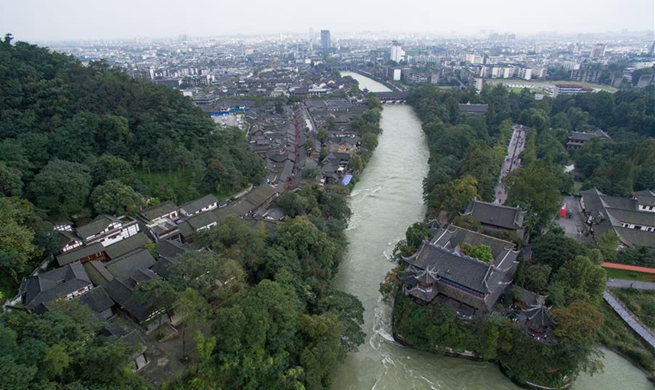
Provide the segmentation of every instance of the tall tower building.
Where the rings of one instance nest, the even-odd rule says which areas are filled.
[[[591,59],[592,58],[599,58],[604,56],[606,48],[606,45],[603,43],[597,43],[599,44],[595,44],[590,54]]]
[[[390,60],[397,62],[399,62],[404,58],[405,54],[400,43],[397,41],[393,41],[392,44],[390,52]]]
[[[331,48],[331,35],[329,30],[321,30],[321,49],[326,50]]]
[[[310,27],[309,32],[308,40],[309,44],[309,47],[310,51],[313,50],[314,36],[314,32],[313,28]]]

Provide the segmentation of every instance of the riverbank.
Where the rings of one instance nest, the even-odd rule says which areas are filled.
[[[397,242],[403,238],[407,227],[424,218],[426,209],[423,199],[422,177],[426,177],[428,154],[425,134],[414,110],[409,105],[384,105],[380,126],[383,131],[379,139],[379,145],[354,188],[348,201],[353,213],[346,231],[348,251],[334,282],[334,287],[357,296],[365,307],[363,329],[366,334],[366,342],[331,374],[332,388],[341,390],[380,389],[399,389],[403,388],[456,390],[463,388],[493,390],[518,390],[519,388],[502,374],[496,364],[448,357],[402,346],[393,340],[391,319],[392,308],[382,300],[378,290],[379,284],[393,267],[392,252]],[[640,380],[642,374],[614,354],[607,354],[606,367],[620,367],[621,372],[612,371],[592,377],[582,374],[571,389],[578,390],[614,390],[627,383],[627,388],[647,389]],[[360,81],[360,87],[376,92],[376,86],[370,80],[355,74],[349,74]],[[492,185],[498,180],[494,176]],[[614,379],[621,378],[621,383]]]

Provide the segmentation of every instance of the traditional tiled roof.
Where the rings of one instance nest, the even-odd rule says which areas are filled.
[[[643,190],[641,191],[635,192],[633,195],[637,201],[640,205],[651,206],[655,206],[655,191],[653,190]]]
[[[491,293],[490,287],[487,282],[488,276],[494,268],[491,264],[465,256],[456,251],[450,251],[430,243],[424,243],[419,251],[413,256],[405,260],[411,265],[420,270],[430,269],[432,274],[437,275],[441,278],[445,278],[462,286],[483,294]]]
[[[157,251],[160,257],[167,257],[172,259],[179,254],[185,253],[191,249],[187,244],[182,244],[176,241],[162,240],[157,245]]]
[[[24,303],[27,308],[32,308],[42,303],[47,303],[54,300],[59,299],[91,284],[91,282],[81,263],[77,262],[67,266],[33,276],[27,279],[25,287]]]
[[[615,197],[606,195],[594,188],[589,190],[582,191],[582,202],[585,212],[590,217],[589,221],[592,226],[594,235],[597,238],[610,231],[615,233],[620,239],[623,244],[629,246],[642,246],[655,247],[655,232],[651,232],[643,230],[624,227],[623,223],[638,226],[642,226],[655,227],[655,213],[647,211],[639,211],[637,199]]]
[[[460,104],[458,105],[459,111],[466,113],[477,114],[482,114],[487,112],[488,108],[488,104],[472,104],[468,103],[470,104]]]
[[[611,137],[602,130],[598,129],[593,132],[571,132],[571,135],[569,136],[569,140],[587,141],[593,138],[601,138],[607,140],[611,140]]]
[[[91,280],[95,286],[105,286],[114,279],[114,276],[108,271],[103,262],[99,261],[91,261],[84,264],[84,268],[88,275]]]
[[[187,215],[192,215],[202,210],[202,209],[218,203],[218,199],[213,195],[209,194],[201,198],[188,203],[184,205],[180,206],[180,211],[184,212]]]
[[[126,239],[124,239],[104,248],[106,254],[109,259],[114,259],[132,251],[139,248],[144,248],[149,241],[148,237],[142,232],[139,233]]]
[[[465,215],[469,215],[484,224],[511,230],[519,230],[523,228],[524,220],[524,213],[517,207],[512,207],[489,203],[476,200],[472,200],[464,214]]]
[[[156,205],[154,205],[144,209],[139,214],[147,220],[147,221],[151,221],[158,218],[171,213],[179,208],[171,201],[167,201]]]
[[[154,266],[150,269],[155,273],[165,279],[167,279],[170,273],[169,268],[173,265],[175,260],[169,257],[161,256]]]
[[[93,311],[97,313],[101,313],[111,308],[114,304],[113,300],[109,296],[104,288],[101,286],[93,289],[79,298],[81,302],[87,306]]]
[[[116,218],[108,215],[102,214],[97,216],[93,221],[83,226],[77,228],[76,231],[79,236],[84,239],[98,234],[104,231],[111,223],[119,222],[121,221]]]
[[[93,244],[84,246],[57,256],[57,261],[60,266],[63,266],[83,259],[87,257],[104,251],[104,246],[98,242]]]
[[[104,264],[108,271],[116,278],[122,278],[131,276],[137,270],[149,268],[154,265],[156,261],[149,252],[147,249],[138,249]]]
[[[153,312],[143,300],[135,294],[132,286],[129,280],[123,280],[115,279],[105,287],[109,295],[120,307],[131,315],[140,323],[149,317],[149,315]]]
[[[269,199],[275,195],[278,191],[276,187],[271,186],[267,185],[261,185],[256,188],[246,195],[246,200],[252,204],[258,207],[262,205]]]
[[[493,257],[497,258],[504,255],[508,250],[513,250],[515,244],[511,242],[472,231],[453,225],[451,225],[436,234],[432,242],[436,245],[451,249],[458,247],[465,243],[475,246],[480,245],[486,245],[490,247]]]
[[[526,316],[526,325],[531,329],[543,331],[548,328],[551,328],[555,326],[555,323],[550,315],[549,309],[544,305],[534,305],[523,311]]]

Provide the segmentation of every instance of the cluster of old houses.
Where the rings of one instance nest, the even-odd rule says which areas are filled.
[[[136,218],[100,215],[88,223],[74,228],[70,225],[57,225],[57,232],[61,239],[61,248],[56,258],[58,268],[47,272],[41,272],[27,279],[21,289],[23,307],[35,313],[44,313],[52,309],[59,301],[76,299],[87,306],[103,320],[109,320],[120,312],[148,332],[154,330],[162,324],[175,325],[181,318],[169,317],[161,310],[148,305],[136,292],[137,285],[148,280],[167,277],[169,268],[178,254],[197,249],[193,242],[198,233],[218,226],[226,216],[233,214],[250,221],[253,227],[263,223],[274,223],[284,216],[278,209],[268,210],[267,206],[278,196],[277,187],[261,185],[243,194],[228,204],[222,203],[211,194],[178,207],[172,202],[168,201],[143,209]],[[129,332],[117,325],[109,323],[105,331],[118,336],[145,345],[135,330]],[[142,368],[148,361],[141,351],[135,358],[135,368]]]
[[[402,274],[404,292],[417,303],[451,307],[455,310],[459,318],[466,320],[483,318],[494,312],[502,313],[518,323],[530,335],[540,342],[556,342],[553,333],[555,324],[550,315],[544,297],[512,285],[517,270],[519,253],[515,243],[453,225],[449,225],[433,232],[432,237],[424,242],[416,253],[410,257],[404,259],[408,266]],[[524,231],[524,216],[521,209],[473,200],[464,214],[480,222],[486,233],[497,231],[508,231],[522,238]],[[469,256],[463,248],[480,246],[485,245],[491,250],[492,260],[485,261]],[[513,291],[513,301],[500,304],[501,298],[507,290]]]

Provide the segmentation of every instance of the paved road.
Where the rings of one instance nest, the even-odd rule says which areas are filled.
[[[520,167],[520,160],[519,156],[525,146],[528,127],[520,125],[512,125],[513,132],[508,147],[507,155],[502,165],[498,183],[495,189],[496,193],[496,198],[495,203],[502,204],[506,201],[507,197],[502,181],[505,176],[511,171]]]
[[[607,287],[616,288],[634,288],[640,290],[655,290],[655,281],[653,282],[638,281],[619,279],[614,279],[610,278],[607,282]]]
[[[584,220],[584,215],[579,201],[576,197],[570,196],[564,196],[563,201],[571,217],[560,217],[554,220],[556,224],[564,229],[565,235],[579,241],[584,241],[589,239],[583,236],[586,231]]]
[[[647,327],[643,326],[639,320],[607,290],[603,294],[604,299],[630,327],[654,348],[655,348],[655,336]]]

